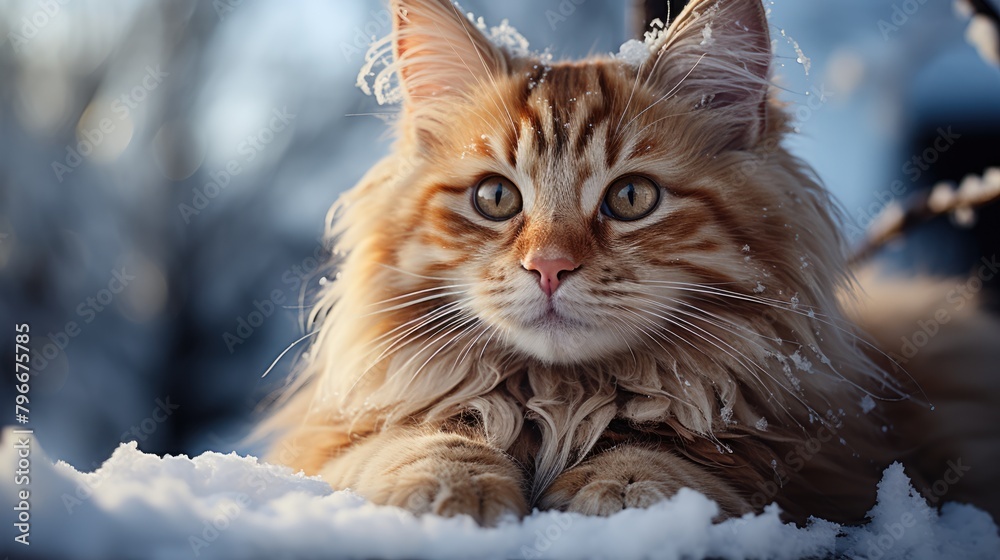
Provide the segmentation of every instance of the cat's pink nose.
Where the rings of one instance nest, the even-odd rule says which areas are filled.
[[[551,297],[560,284],[562,278],[565,274],[578,268],[579,264],[568,258],[564,257],[547,258],[534,254],[529,254],[521,264],[526,270],[538,272],[539,276],[539,286],[546,295]]]

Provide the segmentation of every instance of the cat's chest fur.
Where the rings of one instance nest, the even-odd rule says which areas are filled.
[[[491,442],[509,453],[534,473],[533,486],[536,493],[542,491],[560,473],[594,452],[625,443],[665,449],[682,447],[694,457],[717,464],[735,466],[737,460],[751,455],[735,453],[733,447],[746,448],[750,441],[743,436],[757,427],[739,423],[735,416],[754,418],[752,408],[741,396],[735,380],[712,382],[686,371],[678,363],[631,355],[589,365],[563,366],[527,361],[516,364],[506,361],[507,369],[500,372],[495,385],[466,401],[462,424],[473,423]],[[769,453],[762,446],[753,457]]]

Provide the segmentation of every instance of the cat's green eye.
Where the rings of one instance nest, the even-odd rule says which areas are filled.
[[[628,221],[638,220],[650,214],[656,207],[660,198],[660,188],[651,180],[645,177],[637,175],[628,175],[620,178],[613,182],[608,189],[601,207],[602,213],[617,220]]]
[[[483,179],[477,186],[473,194],[473,203],[478,212],[487,218],[496,221],[501,221],[510,219],[521,211],[523,203],[521,194],[515,185],[504,177],[495,175]]]

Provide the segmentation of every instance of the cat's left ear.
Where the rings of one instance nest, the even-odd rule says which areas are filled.
[[[390,6],[394,17],[393,48],[406,103],[417,105],[464,94],[468,88],[480,84],[488,84],[499,74],[507,71],[507,59],[503,52],[491,43],[459,9],[451,0],[390,0]]]
[[[715,111],[719,116],[720,130],[728,139],[730,147],[738,148],[751,146],[767,128],[767,96],[772,57],[771,42],[765,10],[760,0],[692,0],[667,30],[662,44],[646,70],[649,82],[655,84],[663,93],[690,101],[692,105]]]

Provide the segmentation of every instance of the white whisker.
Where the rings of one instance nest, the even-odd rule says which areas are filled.
[[[702,54],[692,67],[676,85],[663,96],[652,103],[642,111],[633,117],[626,125],[626,129],[637,119],[645,113],[661,102],[667,99],[676,93],[682,85],[701,62],[706,55],[707,54]]]
[[[266,377],[282,358],[284,355],[297,345],[308,338],[316,335],[320,331],[313,331],[304,335],[292,343],[281,352],[278,356],[267,369],[261,377],[262,378]]]

